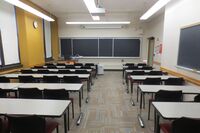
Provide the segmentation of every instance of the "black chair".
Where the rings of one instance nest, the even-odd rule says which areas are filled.
[[[6,116],[8,117],[9,129],[11,133],[51,133],[56,129],[58,133],[58,126],[59,126],[58,122],[45,120],[44,118],[37,116]]]
[[[19,93],[19,98],[32,99],[42,99],[43,97],[42,91],[37,88],[18,88],[18,93],[19,91],[18,95]]]
[[[46,67],[49,69],[57,69],[57,66],[53,65],[50,65]]]
[[[152,70],[154,68],[150,66],[144,66],[140,68],[137,69],[146,70]]]
[[[48,69],[38,69],[37,73],[40,74],[49,74],[50,73]]]
[[[83,66],[83,64],[81,63],[75,63],[74,66]]]
[[[7,98],[7,93],[8,93],[10,92],[4,89],[1,89],[0,87],[0,98]]]
[[[132,75],[145,75],[145,71],[133,71],[129,74]]]
[[[66,64],[64,63],[57,63],[57,66],[66,66]]]
[[[32,68],[39,69],[43,69],[45,67],[41,66],[35,66]]]
[[[167,78],[169,79],[165,80],[164,84],[165,82],[165,85],[185,85],[185,80],[182,78]]]
[[[147,64],[145,63],[138,63],[137,66],[147,66]]]
[[[129,67],[134,66],[136,65],[133,63],[126,63],[125,66],[131,66]]]
[[[63,82],[66,83],[81,83],[81,79],[77,76],[64,76],[63,78]]]
[[[146,78],[143,82],[143,84],[148,85],[160,85],[161,83],[161,78]]]
[[[75,74],[91,74],[86,70],[75,70]]]
[[[171,124],[167,123],[164,123],[160,124],[160,128],[163,132],[164,133],[200,133],[200,120],[189,118],[182,117],[182,118],[177,119],[172,122]]]
[[[199,94],[194,97],[194,102],[200,102],[200,94]]]
[[[148,118],[149,121],[150,117],[150,106],[152,101],[156,101],[167,102],[181,102],[183,100],[182,91],[171,91],[163,90],[159,90],[155,95],[155,99],[150,101],[149,102]]]
[[[22,72],[20,73],[25,74],[31,74],[36,72],[30,69],[24,69],[20,71]]]
[[[74,102],[73,98],[69,98],[69,94],[68,91],[67,91],[64,89],[44,89],[43,93],[44,99],[48,99],[63,100],[71,100],[72,104],[72,113],[74,119],[74,104],[73,100]]]
[[[151,71],[147,74],[150,75],[163,75],[163,72],[161,71]]]
[[[85,63],[85,66],[95,66],[95,64],[93,63]]]
[[[68,70],[63,69],[65,70],[60,69],[58,72],[58,74],[72,74],[76,72]]]
[[[200,133],[200,120],[188,118],[179,118],[181,119],[174,120],[172,123],[172,133]]]
[[[68,69],[75,69],[75,66],[73,65],[66,65],[65,68]]]
[[[60,83],[60,80],[58,76],[43,76],[43,83]]]
[[[0,83],[10,83],[10,79],[4,76],[0,76]]]
[[[37,81],[33,76],[29,75],[25,76],[18,76],[20,84],[21,83],[36,83]]]
[[[82,66],[81,69],[92,69],[91,66]]]

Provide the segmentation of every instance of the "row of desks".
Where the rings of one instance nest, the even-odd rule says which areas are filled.
[[[160,116],[164,118],[165,119],[174,119],[182,117],[199,118],[200,118],[200,114],[199,113],[200,109],[200,105],[199,103],[185,102],[172,102],[153,102],[153,106],[154,106],[157,112],[156,114],[155,127],[155,133],[159,133],[160,132],[159,123]],[[155,93],[159,91],[160,90],[168,90],[170,91],[181,90],[183,94],[200,94],[200,88],[195,86],[186,86],[160,85],[139,85],[138,87],[141,93],[140,94],[140,104],[139,109],[140,107],[139,116],[138,114],[139,121],[141,126],[144,127],[144,123],[141,117],[143,99],[143,95],[146,93]],[[131,97],[132,99],[133,87],[133,83],[141,83],[147,78],[161,78],[163,81],[171,77],[176,77],[174,76],[163,75],[159,76],[149,76],[151,75],[137,76],[132,75],[130,76],[131,90]],[[128,72],[133,70],[124,70]],[[129,87],[128,82],[127,86],[127,90]],[[148,71],[150,70],[145,70]]]

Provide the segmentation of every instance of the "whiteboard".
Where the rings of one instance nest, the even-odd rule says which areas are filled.
[[[51,40],[51,27],[50,22],[44,20],[44,28],[45,42],[45,48],[46,58],[51,58],[52,56]]]
[[[4,57],[5,65],[15,64],[20,62],[19,59],[18,39],[17,24],[16,22],[15,9],[13,5],[9,4],[6,2],[1,0],[0,3],[0,26],[2,42],[3,52]]]

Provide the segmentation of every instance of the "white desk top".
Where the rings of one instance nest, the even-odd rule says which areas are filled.
[[[139,70],[141,69],[137,70],[128,70],[130,69],[124,71],[127,73],[130,73],[134,71],[143,71],[146,72],[155,71],[157,70]]]
[[[168,119],[179,118],[183,117],[196,118],[200,119],[200,103],[188,102],[153,102],[152,104],[161,115],[163,118]]]
[[[36,78],[42,78],[44,76],[59,76],[57,77],[62,78],[64,76],[78,76],[80,78],[89,78],[90,74],[4,74],[6,75],[1,75],[9,78],[18,78],[18,76],[24,76],[31,75]]]
[[[139,85],[139,89],[140,88],[142,92],[151,93],[155,93],[159,91],[160,90],[166,90],[173,91],[180,90],[183,92],[181,93],[188,94],[200,94],[200,87],[194,86],[183,86],[167,85]]]
[[[91,70],[93,69],[48,69],[46,68],[38,69],[32,68],[34,69],[23,69],[26,70],[31,70],[35,71],[42,70],[47,70],[56,72],[60,70],[68,70],[72,71],[81,70],[85,70],[89,72],[93,71]]]
[[[33,88],[35,87],[41,90],[46,89],[63,89],[71,91],[79,91],[83,85],[84,84],[73,84],[57,83],[24,83],[20,85],[15,88],[16,89],[21,87],[22,88]]]
[[[3,89],[12,89],[17,87],[22,84],[24,83],[0,83],[0,88]]]
[[[34,115],[47,116],[58,117],[62,115],[70,103],[70,101],[68,100],[47,100],[29,99],[15,99],[1,98],[0,101],[0,114],[20,115]]]
[[[132,80],[145,80],[147,78],[162,78],[160,79],[165,80],[169,78],[174,78],[175,76],[161,75],[154,75],[156,76],[152,75],[147,75],[141,76],[137,75],[134,75],[130,76]]]

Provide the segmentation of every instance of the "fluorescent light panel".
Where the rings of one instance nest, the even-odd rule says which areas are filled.
[[[114,22],[106,22],[103,21],[99,22],[66,22],[66,24],[75,25],[82,25],[80,24],[85,25],[83,24],[88,25],[90,25],[95,24],[93,25],[97,24],[95,25],[109,24],[107,25],[112,24],[110,25],[115,24],[128,24],[132,23],[128,21]]]
[[[124,27],[120,25],[112,26],[93,26],[89,25],[91,26],[86,25],[88,26],[83,26],[83,28],[88,29],[119,29]]]
[[[48,21],[56,21],[54,19],[44,14],[30,6],[18,0],[3,0],[18,7],[24,9],[24,10],[29,12],[35,15],[44,19]]]
[[[156,2],[157,3],[153,5],[144,15],[140,17],[140,20],[145,20],[149,18],[150,17],[159,10],[163,7],[169,2],[172,0],[158,0],[160,1]]]

